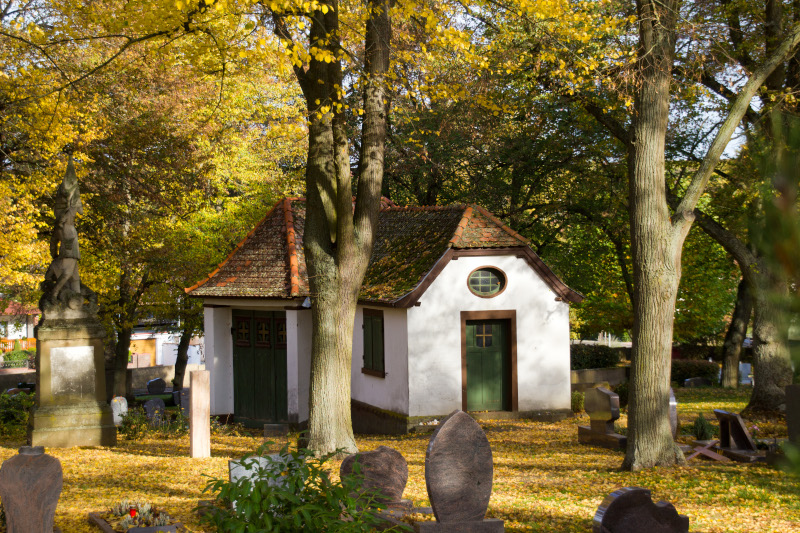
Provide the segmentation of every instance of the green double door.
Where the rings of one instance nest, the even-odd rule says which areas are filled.
[[[234,416],[236,420],[246,424],[279,423],[288,421],[287,398],[287,375],[286,356],[287,340],[285,311],[272,312],[233,310],[233,376]]]
[[[467,411],[492,411],[511,410],[510,391],[510,361],[509,324],[507,320],[467,320],[466,326]]]

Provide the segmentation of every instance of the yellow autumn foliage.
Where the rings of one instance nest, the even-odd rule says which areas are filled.
[[[592,515],[605,496],[623,485],[650,488],[654,498],[668,501],[689,518],[692,531],[708,533],[735,532],[792,532],[800,521],[800,498],[797,478],[763,464],[719,463],[695,459],[685,466],[634,473],[619,471],[622,453],[577,444],[577,425],[589,423],[586,415],[553,423],[505,420],[481,421],[493,449],[494,485],[488,516],[504,519],[507,532],[590,532]],[[186,436],[177,438],[149,438],[132,442],[121,438],[116,448],[94,447],[46,450],[61,461],[64,473],[64,486],[57,509],[56,524],[66,533],[87,533],[99,531],[87,523],[88,512],[102,511],[121,499],[141,499],[165,509],[195,532],[205,531],[194,510],[199,501],[210,497],[202,492],[209,477],[227,478],[227,460],[253,452],[263,439],[256,436],[212,436],[211,459],[189,459],[189,442]],[[430,435],[414,434],[403,436],[357,436],[359,448],[364,451],[387,445],[399,450],[408,462],[409,478],[404,497],[419,505],[428,505],[424,476],[425,451]],[[713,407],[739,411],[746,403],[747,391],[724,392],[711,403],[697,390],[678,390],[680,424],[689,425],[700,411],[713,421]],[[22,442],[4,441],[0,447],[0,459],[4,460],[15,454]],[[338,471],[338,463],[329,465]],[[772,431],[782,431],[779,424]]]

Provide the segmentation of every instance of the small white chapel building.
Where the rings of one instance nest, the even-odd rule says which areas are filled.
[[[569,304],[580,302],[583,296],[566,286],[541,260],[522,237],[480,206],[402,207],[384,204],[379,216],[378,234],[356,312],[351,377],[353,424],[355,432],[405,433],[424,420],[442,417],[457,409],[494,416],[557,419],[570,414],[570,351]],[[186,291],[204,300],[206,369],[211,373],[211,414],[232,414],[234,419],[248,424],[278,423],[301,427],[308,417],[311,329],[310,297],[303,248],[305,200],[289,197],[279,202],[211,275]]]

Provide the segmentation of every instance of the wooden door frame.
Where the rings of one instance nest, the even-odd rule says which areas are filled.
[[[461,365],[462,387],[462,410],[467,412],[467,351],[466,324],[468,320],[508,320],[509,324],[508,341],[508,347],[510,360],[509,369],[509,381],[511,412],[518,412],[517,351],[516,322],[516,310],[503,310],[499,311],[460,311],[461,333]]]

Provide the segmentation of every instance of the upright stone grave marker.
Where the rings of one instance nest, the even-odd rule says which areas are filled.
[[[689,533],[689,518],[683,515],[679,515],[674,506],[667,502],[661,501],[653,504],[650,491],[646,489],[633,487],[624,487],[612,493],[603,500],[594,517],[592,533]]]
[[[190,454],[192,458],[199,458],[210,457],[210,386],[209,371],[203,370],[198,370],[190,372],[190,387],[192,392],[190,398]]]
[[[178,397],[178,403],[182,415],[188,419],[191,402],[191,389],[187,387],[183,387],[179,392]]]
[[[159,427],[165,423],[165,404],[163,400],[158,398],[147,400],[144,404],[144,409],[148,422],[151,427]]]
[[[164,394],[166,390],[166,382],[161,378],[157,378],[150,380],[146,383],[148,394]]]
[[[484,519],[492,490],[493,468],[491,447],[480,425],[466,413],[457,409],[443,420],[433,434],[426,451],[425,470],[426,485],[436,522],[419,522],[414,525],[417,532],[478,533],[492,533],[504,531],[504,522],[498,519]]]
[[[673,388],[669,388],[669,417],[671,430],[673,439],[677,439],[678,435],[678,425],[677,404],[677,400],[674,393]]]
[[[63,484],[62,467],[58,459],[44,453],[44,447],[21,447],[18,454],[3,462],[0,472],[0,493],[6,517],[6,526],[8,533],[53,533],[55,512]]]
[[[590,426],[578,426],[578,443],[598,446],[615,450],[624,450],[627,445],[627,437],[614,432],[614,421],[620,418],[619,396],[612,391],[603,387],[597,387],[585,391],[584,407],[590,418]]]
[[[340,478],[344,479],[354,473],[356,462],[359,466],[359,474],[362,478],[360,485],[361,490],[357,497],[362,494],[373,495],[376,501],[382,503],[389,509],[410,510],[412,506],[410,501],[402,499],[408,477],[408,469],[406,460],[398,451],[386,446],[381,446],[374,450],[351,455],[344,459],[340,468]]]
[[[128,410],[128,406],[127,401],[125,397],[118,396],[113,398],[111,402],[111,408],[113,415],[114,425],[118,427],[122,425],[123,421],[123,416],[127,414]]]
[[[97,298],[95,293],[81,283],[78,264],[80,257],[77,234],[74,224],[76,215],[83,212],[75,171],[70,159],[65,177],[57,192],[55,204],[55,226],[50,244],[52,260],[41,286],[43,295],[39,303],[43,318],[35,330],[37,342],[36,365],[36,401],[29,418],[28,443],[34,446],[61,447],[104,445],[115,445],[117,433],[111,409],[106,399],[104,348],[105,329],[97,318]]]

